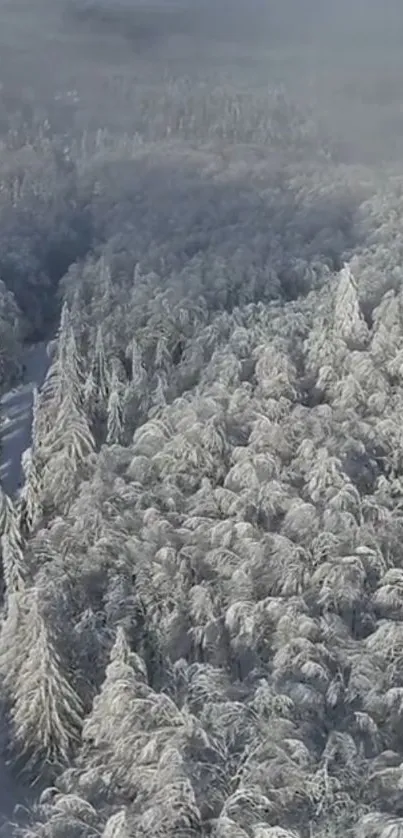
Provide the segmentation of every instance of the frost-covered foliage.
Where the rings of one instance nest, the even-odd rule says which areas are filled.
[[[139,86],[119,93],[133,113],[122,128],[100,128],[98,115],[82,129],[84,107],[76,100],[73,120],[55,109],[42,123],[36,113],[10,116],[7,101],[0,173],[0,381],[3,387],[18,372],[20,341],[51,335],[49,372],[34,400],[31,444],[23,458],[24,485],[16,498],[0,497],[2,584],[0,663],[3,757],[33,785],[29,806],[17,808],[4,834],[23,838],[399,838],[403,835],[402,776],[403,754],[403,315],[402,254],[403,179],[395,167],[355,164],[329,142],[322,127],[282,89],[244,88],[237,78],[169,76],[139,64]]]

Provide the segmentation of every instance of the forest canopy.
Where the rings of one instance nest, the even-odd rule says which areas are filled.
[[[317,16],[308,51],[303,36],[296,46],[296,17],[286,49],[287,17],[270,18],[272,37],[242,31],[240,22],[225,30],[226,3],[215,33],[210,5],[188,10],[180,25],[143,9],[141,24],[134,3],[53,6],[43,32],[29,13],[24,24],[6,1],[0,9],[17,49],[0,53],[8,77],[0,91],[0,392],[20,382],[23,347],[41,340],[48,343],[49,366],[43,386],[33,394],[31,445],[22,456],[23,485],[14,498],[0,491],[2,591],[0,637],[1,725],[0,754],[11,792],[0,793],[1,835],[21,838],[403,838],[402,772],[403,690],[403,285],[402,250],[403,186],[397,57],[392,48],[397,12],[390,1],[388,30],[378,27],[372,57],[351,46],[360,11],[347,27],[344,61],[331,38],[331,19]],[[53,79],[45,75],[41,45],[58,54]],[[377,27],[371,2],[367,22],[369,43]]]

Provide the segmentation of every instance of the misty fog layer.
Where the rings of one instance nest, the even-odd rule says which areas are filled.
[[[0,792],[1,836],[25,838],[403,838],[402,774],[403,691],[403,279],[402,8],[395,2],[219,0],[0,0],[0,557]]]
[[[273,2],[230,0],[155,0],[151,2],[123,0],[56,0],[53,4],[40,0],[34,4],[2,2],[2,80],[6,87],[17,85],[18,96],[33,96],[37,108],[48,106],[52,94],[79,88],[81,105],[69,113],[75,122],[80,114],[87,125],[93,118],[104,127],[135,130],[138,116],[135,105],[139,89],[159,88],[167,77],[185,77],[219,85],[224,78],[236,89],[264,92],[275,85],[284,85],[291,96],[303,107],[312,109],[312,118],[341,143],[342,159],[358,161],[399,159],[402,112],[401,107],[401,48],[402,25],[400,5],[394,0],[387,0],[381,5],[373,0],[357,0],[332,4],[314,0]]]

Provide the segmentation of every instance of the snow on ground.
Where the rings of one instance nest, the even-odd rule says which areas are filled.
[[[0,401],[1,428],[0,437],[1,441],[0,460],[0,483],[5,492],[11,496],[15,495],[21,484],[22,475],[21,464],[22,453],[31,445],[31,433],[33,389],[42,385],[49,363],[49,359],[46,349],[47,343],[39,343],[27,348],[22,360],[25,365],[25,374],[23,383],[4,394]]]

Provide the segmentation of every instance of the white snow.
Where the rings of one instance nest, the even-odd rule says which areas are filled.
[[[36,385],[38,389],[42,385],[49,363],[49,359],[46,349],[47,343],[37,343],[26,350],[22,359],[26,369],[23,383],[4,394],[0,401],[1,426],[0,435],[1,440],[0,463],[0,483],[5,492],[10,496],[14,496],[20,486],[22,477],[21,462],[22,453],[31,445],[31,434],[33,390]]]

